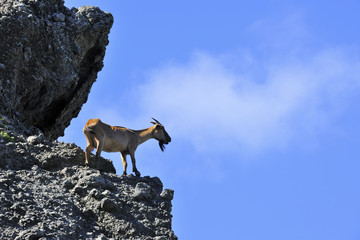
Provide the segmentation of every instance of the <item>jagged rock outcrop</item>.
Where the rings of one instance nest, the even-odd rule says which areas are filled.
[[[100,239],[177,239],[171,228],[171,201],[175,191],[168,189],[163,190],[162,182],[157,178],[115,175],[115,169],[111,161],[103,158],[98,160],[92,155],[89,161],[90,168],[84,168],[84,151],[76,145],[55,141],[62,134],[72,118],[76,117],[87,97],[91,87],[103,65],[103,59],[113,18],[111,14],[102,12],[99,8],[89,6],[68,10],[62,0],[0,0],[0,235],[0,239]]]
[[[150,239],[177,239],[171,228],[171,201],[174,191],[167,189],[163,191],[161,181],[156,177],[136,177],[132,175],[122,176],[109,173],[102,173],[94,169],[85,169],[81,167],[68,167],[58,171],[46,171],[35,165],[29,170],[10,170],[0,171],[0,239],[62,239],[66,240],[77,239]],[[140,198],[136,197],[139,191],[144,191],[143,195],[148,197]],[[146,190],[137,187],[139,185],[146,186]]]
[[[0,131],[5,132],[9,137],[7,139],[0,135],[0,168],[5,169],[19,170],[22,169],[30,169],[35,165],[37,165],[43,169],[48,170],[58,170],[75,165],[82,166],[84,165],[85,154],[83,150],[74,144],[48,140],[40,130],[34,127],[27,128],[19,121],[7,119],[6,117],[0,116]],[[100,157],[98,161],[96,159],[94,155],[90,155],[89,166],[104,172],[115,173],[116,171],[111,161]]]
[[[40,129],[49,139],[53,140],[63,135],[65,129],[70,123],[71,119],[77,116],[84,102],[86,102],[89,91],[103,65],[103,60],[105,52],[105,48],[108,43],[108,35],[113,22],[112,14],[103,12],[99,8],[90,6],[70,9],[65,7],[62,0],[0,0],[0,109],[1,113],[13,118],[17,118],[28,126],[34,126]]]

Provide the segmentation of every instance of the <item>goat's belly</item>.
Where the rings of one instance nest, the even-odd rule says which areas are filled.
[[[106,140],[103,147],[103,151],[108,152],[121,152],[125,150],[126,150],[126,146],[123,145],[111,139],[107,139],[109,140]]]

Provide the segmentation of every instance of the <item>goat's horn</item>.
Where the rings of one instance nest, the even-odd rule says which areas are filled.
[[[152,118],[156,123],[161,124],[159,121],[154,118]]]

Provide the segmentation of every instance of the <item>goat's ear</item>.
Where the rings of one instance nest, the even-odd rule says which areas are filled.
[[[158,123],[153,122],[149,122],[155,125]]]

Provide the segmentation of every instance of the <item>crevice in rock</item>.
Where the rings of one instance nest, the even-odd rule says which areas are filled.
[[[41,117],[40,115],[38,119],[34,124],[34,126],[37,127],[44,132],[47,132],[50,127],[56,124],[56,120],[58,117],[62,112],[62,111],[67,105],[68,100],[65,98],[61,98],[54,101],[44,109],[44,110]]]

